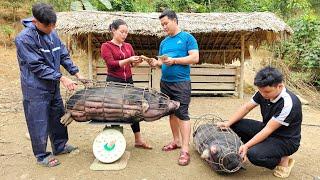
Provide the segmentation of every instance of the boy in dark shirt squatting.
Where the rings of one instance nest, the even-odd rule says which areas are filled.
[[[222,127],[230,127],[240,136],[244,144],[239,148],[239,152],[243,157],[245,162],[247,157],[251,163],[255,165],[265,167],[269,169],[273,169],[273,175],[281,178],[285,178],[289,176],[295,161],[290,156],[298,150],[301,138],[301,132],[302,112],[301,103],[297,96],[284,87],[283,80],[283,75],[275,68],[268,66],[259,71],[256,75],[254,81],[254,85],[258,87],[258,91],[253,96],[251,101],[242,106],[238,111],[225,122],[218,123],[218,126]],[[243,119],[251,110],[260,105],[263,122],[250,119]]]

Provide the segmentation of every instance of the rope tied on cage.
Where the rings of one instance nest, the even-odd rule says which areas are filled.
[[[145,93],[147,90],[147,88],[144,88],[143,91],[141,98],[142,112],[146,112],[147,111],[149,107],[148,103],[145,99]]]

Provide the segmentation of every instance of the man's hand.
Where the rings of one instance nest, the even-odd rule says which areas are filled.
[[[150,59],[145,61],[152,67],[162,66],[161,65],[162,63],[154,58],[150,58]]]
[[[247,158],[247,154],[248,148],[245,144],[241,146],[240,145],[239,152],[240,156],[241,154],[242,161],[243,163],[246,162]]]
[[[162,63],[168,65],[166,66],[170,66],[174,64],[175,64],[176,60],[175,62],[175,59],[172,58],[165,55],[163,56],[158,56],[159,59]]]
[[[65,126],[69,125],[74,119],[71,117],[71,113],[69,112],[68,112],[62,116],[60,122],[62,124]]]
[[[228,122],[228,121],[224,122],[217,122],[217,127],[221,128],[222,129],[226,129],[230,127],[229,123]]]
[[[76,89],[77,87],[76,81],[75,83],[73,80],[72,80],[64,76],[63,75],[60,79],[60,82],[62,82],[63,86],[69,90],[72,91]]]
[[[80,73],[76,73],[75,75],[76,77],[81,83],[86,84],[90,82],[90,80],[84,78]]]

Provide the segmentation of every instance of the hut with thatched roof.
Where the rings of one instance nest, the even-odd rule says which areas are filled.
[[[250,13],[177,13],[180,28],[194,35],[198,42],[200,51],[200,60],[199,65],[192,66],[191,74],[193,92],[198,92],[203,90],[203,92],[226,93],[234,93],[239,95],[239,97],[243,97],[244,59],[250,57],[249,50],[249,46],[258,47],[262,42],[271,43],[285,38],[293,32],[292,29],[272,13],[266,12],[254,12]],[[67,34],[74,38],[78,42],[78,46],[88,51],[89,73],[90,78],[97,78],[102,67],[97,62],[100,56],[100,48],[102,43],[112,38],[108,28],[110,23],[114,20],[121,18],[127,22],[129,29],[129,34],[126,41],[132,44],[136,54],[152,57],[156,56],[158,52],[160,42],[165,36],[159,20],[159,13],[140,13],[118,12],[106,12],[79,11],[75,12],[64,12],[58,13],[58,20],[56,29],[60,32]],[[240,60],[240,67],[234,67],[230,65],[235,60]],[[155,86],[155,79],[151,77],[146,81],[149,81],[149,86]],[[151,70],[148,70],[148,74],[151,75]],[[140,74],[136,69],[136,75]]]

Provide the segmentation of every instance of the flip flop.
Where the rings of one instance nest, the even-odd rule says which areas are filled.
[[[144,142],[141,144],[136,144],[134,145],[136,148],[147,149],[149,150],[154,149],[152,147]]]
[[[285,178],[289,177],[289,176],[294,165],[295,161],[294,159],[290,158],[289,160],[288,167],[280,166],[276,166],[276,169],[275,167],[273,175],[280,178]]]
[[[66,144],[64,148],[61,152],[55,153],[57,152],[52,153],[55,155],[58,155],[70,153],[75,150],[79,148],[77,147],[75,147],[71,145]]]
[[[164,146],[163,145],[162,151],[171,151],[182,147],[180,145],[179,147],[176,143],[172,142],[168,144]]]
[[[42,166],[47,167],[54,167],[60,164],[59,160],[54,157],[55,156],[50,155],[46,157],[41,161],[38,161],[37,163]]]
[[[181,166],[185,166],[189,164],[190,162],[190,156],[188,152],[181,151],[180,154],[178,161],[178,164]]]

